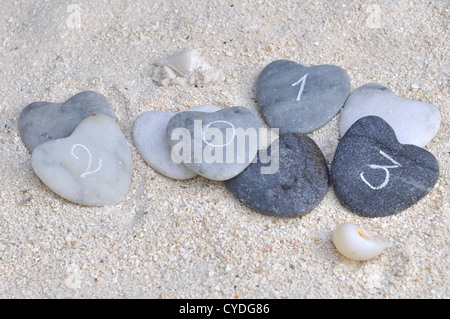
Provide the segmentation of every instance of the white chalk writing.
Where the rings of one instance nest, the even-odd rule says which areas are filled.
[[[92,159],[92,155],[88,148],[84,145],[80,144],[74,144],[71,149],[71,154],[75,159],[79,160],[79,158],[75,153],[75,149],[80,147],[80,148],[84,149],[88,156],[88,161],[87,166],[85,170],[80,176],[82,178],[86,178],[87,175],[93,174],[97,172],[101,169],[102,165],[102,160],[100,157],[98,166],[95,170],[91,170]]]
[[[236,134],[235,128],[233,124],[229,122],[221,120],[217,120],[209,123],[203,128],[202,133],[202,138],[205,143],[211,146],[216,147],[221,147],[229,145],[234,139],[234,138]],[[230,126],[232,130],[232,137],[228,139],[227,143],[221,144],[215,144],[208,142],[206,136],[207,132],[211,125],[216,124],[218,123],[224,123]],[[217,140],[221,135],[223,139],[223,137],[220,133],[218,138],[216,135]],[[226,138],[228,138],[228,134],[226,134]]]
[[[291,85],[294,86],[295,86],[301,83],[300,89],[296,99],[296,101],[300,101],[304,88],[307,76],[308,76],[308,73],[307,73],[300,79],[296,82]]]
[[[384,170],[386,175],[385,178],[384,182],[378,186],[374,186],[369,183],[364,176],[364,173],[361,173],[360,176],[364,183],[366,183],[371,189],[378,190],[383,188],[389,183],[390,175],[389,170],[387,169],[401,167],[401,164],[396,161],[380,149],[380,154],[391,161],[391,162],[396,165],[385,166],[387,165],[372,165],[374,164],[367,165],[372,169],[382,169]]]

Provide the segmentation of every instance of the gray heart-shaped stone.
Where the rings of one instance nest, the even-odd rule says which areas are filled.
[[[99,93],[92,91],[85,91],[75,95],[63,103],[41,102],[37,102],[30,104],[23,109],[19,118],[19,132],[23,142],[30,152],[39,144],[52,140],[67,137],[73,132],[80,122],[92,114],[104,114],[114,118],[114,114],[110,104],[106,97]]]
[[[132,165],[131,153],[127,141],[121,131],[112,118],[103,114],[97,114],[88,117],[80,123],[69,137],[50,141],[41,144],[34,148],[31,159],[32,167],[37,175],[49,188],[62,197],[78,204],[89,206],[97,206],[114,205],[120,202],[127,192],[131,183]]]
[[[409,100],[401,98],[384,86],[374,83],[361,86],[350,95],[345,104],[340,115],[340,133],[343,137],[348,128],[360,118],[371,115],[380,117],[390,125],[395,132],[396,136],[400,143],[405,144],[412,144],[420,147],[424,146],[433,139],[439,129],[441,118],[439,110],[427,102]]]
[[[306,135],[299,133],[287,133],[271,144],[268,150],[272,161],[278,161],[278,168],[274,163],[270,163],[275,169],[269,173],[263,171],[269,162],[260,155],[255,163],[251,163],[244,171],[226,183],[231,192],[245,204],[261,213],[278,217],[295,217],[304,215],[312,211],[321,201],[327,192],[329,185],[328,169],[325,157],[315,142]]]
[[[235,176],[244,170],[254,158],[257,152],[260,123],[256,115],[249,109],[239,106],[235,106],[211,113],[201,112],[181,112],[172,117],[168,123],[166,132],[171,150],[171,155],[174,162],[182,163],[190,169],[200,175],[213,180],[226,180]]]
[[[171,157],[171,150],[166,135],[168,121],[177,113],[157,111],[149,111],[140,115],[135,121],[133,127],[133,139],[136,147],[139,153],[147,163],[154,169],[165,176],[175,179],[189,179],[198,175],[181,163],[174,163]],[[185,111],[210,112],[214,112],[221,109],[213,105],[206,104],[191,108]]]
[[[336,115],[344,104],[350,91],[350,83],[347,73],[342,69],[333,65],[321,65],[306,67],[294,62],[286,60],[279,60],[271,63],[264,68],[260,74],[257,83],[257,100],[264,118],[268,125],[274,128],[279,128],[280,135],[291,132],[309,133],[324,125]]]
[[[426,195],[434,186],[439,176],[439,167],[436,158],[429,152],[415,145],[401,144],[397,139],[394,131],[382,118],[375,116],[367,116],[355,122],[341,139],[336,150],[331,167],[331,179],[336,194],[342,204],[352,211],[362,216],[373,217],[388,216],[399,212],[413,205]]]

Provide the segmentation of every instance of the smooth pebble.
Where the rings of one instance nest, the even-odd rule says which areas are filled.
[[[31,163],[36,174],[49,188],[62,197],[72,202],[87,206],[102,206],[118,204],[128,191],[131,182],[132,170],[132,162],[131,153],[127,141],[113,118],[102,114],[94,114],[82,121],[69,137],[50,141],[38,145],[32,152]]]
[[[411,144],[422,147],[429,143],[437,133],[440,126],[441,118],[439,110],[431,104],[424,102],[405,99],[399,97],[393,92],[386,87],[376,83],[372,83],[361,86],[351,94],[346,102],[340,115],[340,133],[342,137],[353,123],[359,119],[366,116],[372,115],[380,117],[390,125],[393,129],[399,142],[403,144]]]
[[[135,120],[132,132],[135,145],[139,153],[143,158],[147,164],[160,173],[168,177],[181,180],[195,177],[198,174],[188,168],[182,163],[176,163],[172,160],[171,151],[166,134],[168,121],[177,113],[158,111],[149,111],[142,114]],[[213,112],[221,109],[219,107],[208,104],[204,104],[184,111]]]
[[[179,112],[170,119],[167,125],[166,135],[169,141],[172,159],[187,166],[191,170],[204,177],[213,180],[222,181],[232,178],[244,170],[254,158],[257,152],[260,123],[255,113],[249,109],[241,106],[235,106],[211,113],[203,112]]]
[[[22,111],[19,118],[19,132],[23,142],[30,152],[38,145],[47,141],[61,138],[68,137],[84,119],[93,114],[104,114],[114,118],[114,113],[108,100],[104,95],[94,91],[84,91],[73,96],[63,103],[41,102],[32,103],[25,107]]]
[[[299,133],[286,133],[270,145],[267,151],[274,161],[278,152],[278,169],[270,174],[263,173],[262,168],[273,163],[267,163],[266,154],[258,154],[258,160],[245,169],[241,174],[226,182],[229,189],[236,197],[246,205],[261,213],[278,217],[295,217],[304,215],[312,211],[321,201],[327,192],[329,185],[329,180],[327,164],[323,154],[315,142],[306,135]]]
[[[358,120],[350,128],[341,139],[337,147],[331,166],[331,180],[336,194],[342,204],[352,211],[361,216],[374,217],[388,216],[399,212],[415,204],[433,188],[439,176],[439,167],[436,158],[429,152],[417,146],[399,143],[393,130],[382,118],[375,116],[369,116]]]
[[[337,114],[344,104],[350,91],[350,81],[346,72],[337,66],[331,65],[320,65],[308,67],[286,60],[279,60],[271,63],[264,68],[260,74],[257,83],[257,100],[263,116],[268,125],[273,128],[279,128],[280,134],[291,132],[309,133],[319,128],[328,122]]]

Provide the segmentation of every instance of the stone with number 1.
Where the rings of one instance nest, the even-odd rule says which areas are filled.
[[[342,69],[333,65],[321,65],[306,67],[294,62],[286,60],[279,60],[271,63],[264,68],[260,74],[257,83],[257,100],[266,123],[273,128],[279,128],[280,134],[291,132],[309,133],[321,127],[333,118],[343,106],[350,92],[350,82],[347,73]]]
[[[378,217],[391,215],[406,209],[419,201],[433,188],[439,176],[439,167],[436,158],[429,152],[417,146],[399,143],[393,130],[382,118],[375,116],[369,116],[356,121],[348,130],[340,141],[336,150],[331,167],[331,180],[336,194],[342,204],[349,209],[359,215],[369,217]]]
[[[69,137],[50,141],[41,144],[34,148],[31,160],[32,166],[36,174],[49,188],[62,197],[76,203],[87,206],[102,206],[118,204],[128,191],[131,182],[132,168],[132,161],[130,149],[127,141],[113,118],[102,114],[93,114],[81,122]]]

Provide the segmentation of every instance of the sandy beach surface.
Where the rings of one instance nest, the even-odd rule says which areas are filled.
[[[243,0],[183,1],[179,0],[131,1],[22,1],[2,1],[0,21],[0,298],[387,298],[450,298],[449,218],[450,169],[449,36],[450,5],[447,0],[429,1],[253,1]],[[244,206],[226,189],[225,184],[199,177],[183,181],[172,180],[158,173],[145,163],[134,146],[131,131],[135,119],[144,112],[152,110],[179,111],[206,103],[224,107],[239,105],[255,111],[262,121],[255,98],[256,79],[266,64],[279,59],[287,59],[306,65],[335,64],[348,72],[353,90],[366,83],[375,82],[385,85],[401,97],[429,102],[439,109],[442,117],[441,129],[425,148],[436,156],[440,166],[440,178],[429,194],[415,205],[393,216],[378,218],[361,218],[341,206],[331,187],[321,203],[309,214],[300,218],[282,219],[262,215]],[[129,143],[133,158],[132,184],[125,198],[119,205],[107,207],[83,207],[61,198],[44,185],[33,171],[28,153],[18,133],[18,118],[24,106],[36,101],[62,102],[77,93],[88,89],[103,93],[112,104],[118,123]],[[158,86],[152,79],[153,61],[184,48],[196,49],[211,66],[222,68],[227,80],[219,85],[203,87],[183,86]],[[342,222],[352,222],[389,240],[391,245],[377,258],[365,262],[353,261],[339,255],[331,241],[334,228]],[[309,135],[319,145],[330,165],[339,140],[339,114],[327,124]]]

